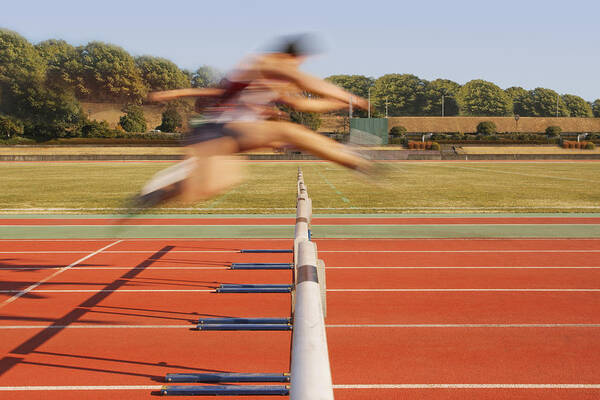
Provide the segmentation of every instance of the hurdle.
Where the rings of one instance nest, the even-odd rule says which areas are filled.
[[[192,382],[209,384],[198,386],[163,386],[160,393],[164,395],[210,396],[265,396],[269,395],[290,396],[290,400],[333,400],[333,389],[325,328],[326,306],[325,263],[318,259],[317,245],[311,241],[310,222],[312,214],[312,201],[308,195],[302,172],[298,168],[296,216],[294,231],[293,250],[243,250],[239,252],[258,253],[293,253],[293,263],[232,263],[230,269],[290,269],[292,273],[292,284],[222,284],[215,290],[220,293],[291,293],[292,299],[291,318],[241,318],[227,317],[199,319],[196,329],[202,331],[292,331],[292,339],[289,373],[168,373],[165,378],[166,382]],[[289,383],[289,385],[232,385],[228,383],[252,383],[255,382],[268,382]],[[216,383],[226,383],[226,385],[213,385]]]

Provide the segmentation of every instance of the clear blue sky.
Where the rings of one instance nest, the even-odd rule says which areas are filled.
[[[148,54],[168,58],[183,68],[193,69],[205,63],[226,71],[245,54],[259,47],[275,35],[304,32],[320,33],[327,44],[328,52],[307,63],[306,70],[322,77],[337,73],[360,74],[377,77],[387,73],[411,73],[428,80],[442,77],[463,83],[476,78],[489,80],[504,88],[512,86],[553,88],[559,92],[579,95],[591,101],[600,97],[600,1],[596,0],[524,0],[384,1],[380,0],[358,1],[303,0],[299,1],[244,0],[196,1],[174,0],[155,1],[120,0],[84,1],[56,0],[48,2],[22,0],[4,2],[1,7],[0,27],[15,30],[33,42],[57,37],[78,46],[95,39],[120,45],[134,55]]]

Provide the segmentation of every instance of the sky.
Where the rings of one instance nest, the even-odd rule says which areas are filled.
[[[305,70],[322,77],[334,74],[360,74],[377,78],[387,73],[410,73],[428,80],[444,78],[463,84],[472,79],[488,79],[503,88],[519,86],[529,89],[544,87],[553,89],[562,94],[576,94],[589,101],[600,98],[600,0],[543,1],[533,0],[488,0],[370,1],[306,0],[299,1],[245,0],[194,1],[180,0],[145,1],[131,0],[75,1],[67,0],[39,1],[3,1],[0,12],[0,27],[16,31],[33,43],[52,38],[63,39],[74,45],[83,45],[90,41],[103,41],[121,46],[133,55],[150,55],[168,58],[183,68],[193,70],[202,65],[210,65],[226,71],[245,55],[257,50],[279,35],[309,32],[321,36],[326,51],[305,63]]]

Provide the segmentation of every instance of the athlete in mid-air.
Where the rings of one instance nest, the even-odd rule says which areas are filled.
[[[308,55],[305,49],[304,37],[287,41],[274,52],[255,55],[245,60],[220,83],[221,88],[207,89],[182,89],[150,93],[150,101],[167,101],[187,97],[196,97],[196,111],[202,114],[202,119],[190,121],[192,128],[186,143],[186,160],[158,173],[146,184],[134,202],[136,207],[143,208],[151,207],[171,198],[176,198],[185,202],[193,202],[213,197],[239,182],[242,176],[239,164],[232,156],[238,153],[265,147],[278,148],[290,146],[307,151],[315,155],[352,169],[365,172],[370,169],[370,162],[343,145],[298,124],[274,119],[283,114],[275,105],[283,104],[301,112],[327,112],[347,107],[349,102],[358,107],[367,109],[368,104],[365,100],[323,80],[301,72],[298,68]],[[306,98],[305,92],[316,94],[317,98]]]

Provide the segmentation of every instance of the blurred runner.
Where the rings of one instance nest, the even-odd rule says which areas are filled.
[[[211,198],[241,181],[242,177],[241,164],[233,155],[255,149],[268,147],[275,148],[290,146],[307,151],[317,156],[355,170],[366,172],[370,169],[370,162],[352,151],[347,147],[298,124],[274,119],[283,114],[275,105],[283,104],[301,112],[327,112],[347,107],[350,100],[354,106],[366,109],[368,105],[367,101],[323,80],[301,72],[298,68],[308,54],[307,38],[302,36],[281,43],[274,52],[254,55],[243,62],[221,82],[221,89],[183,89],[150,93],[150,101],[166,101],[187,97],[196,97],[196,111],[202,114],[202,118],[190,120],[191,130],[186,141],[186,160],[156,174],[144,187],[134,201],[134,206],[138,208],[152,207],[164,201],[175,197],[185,202],[192,202]],[[306,98],[305,92],[316,94],[320,98]]]

